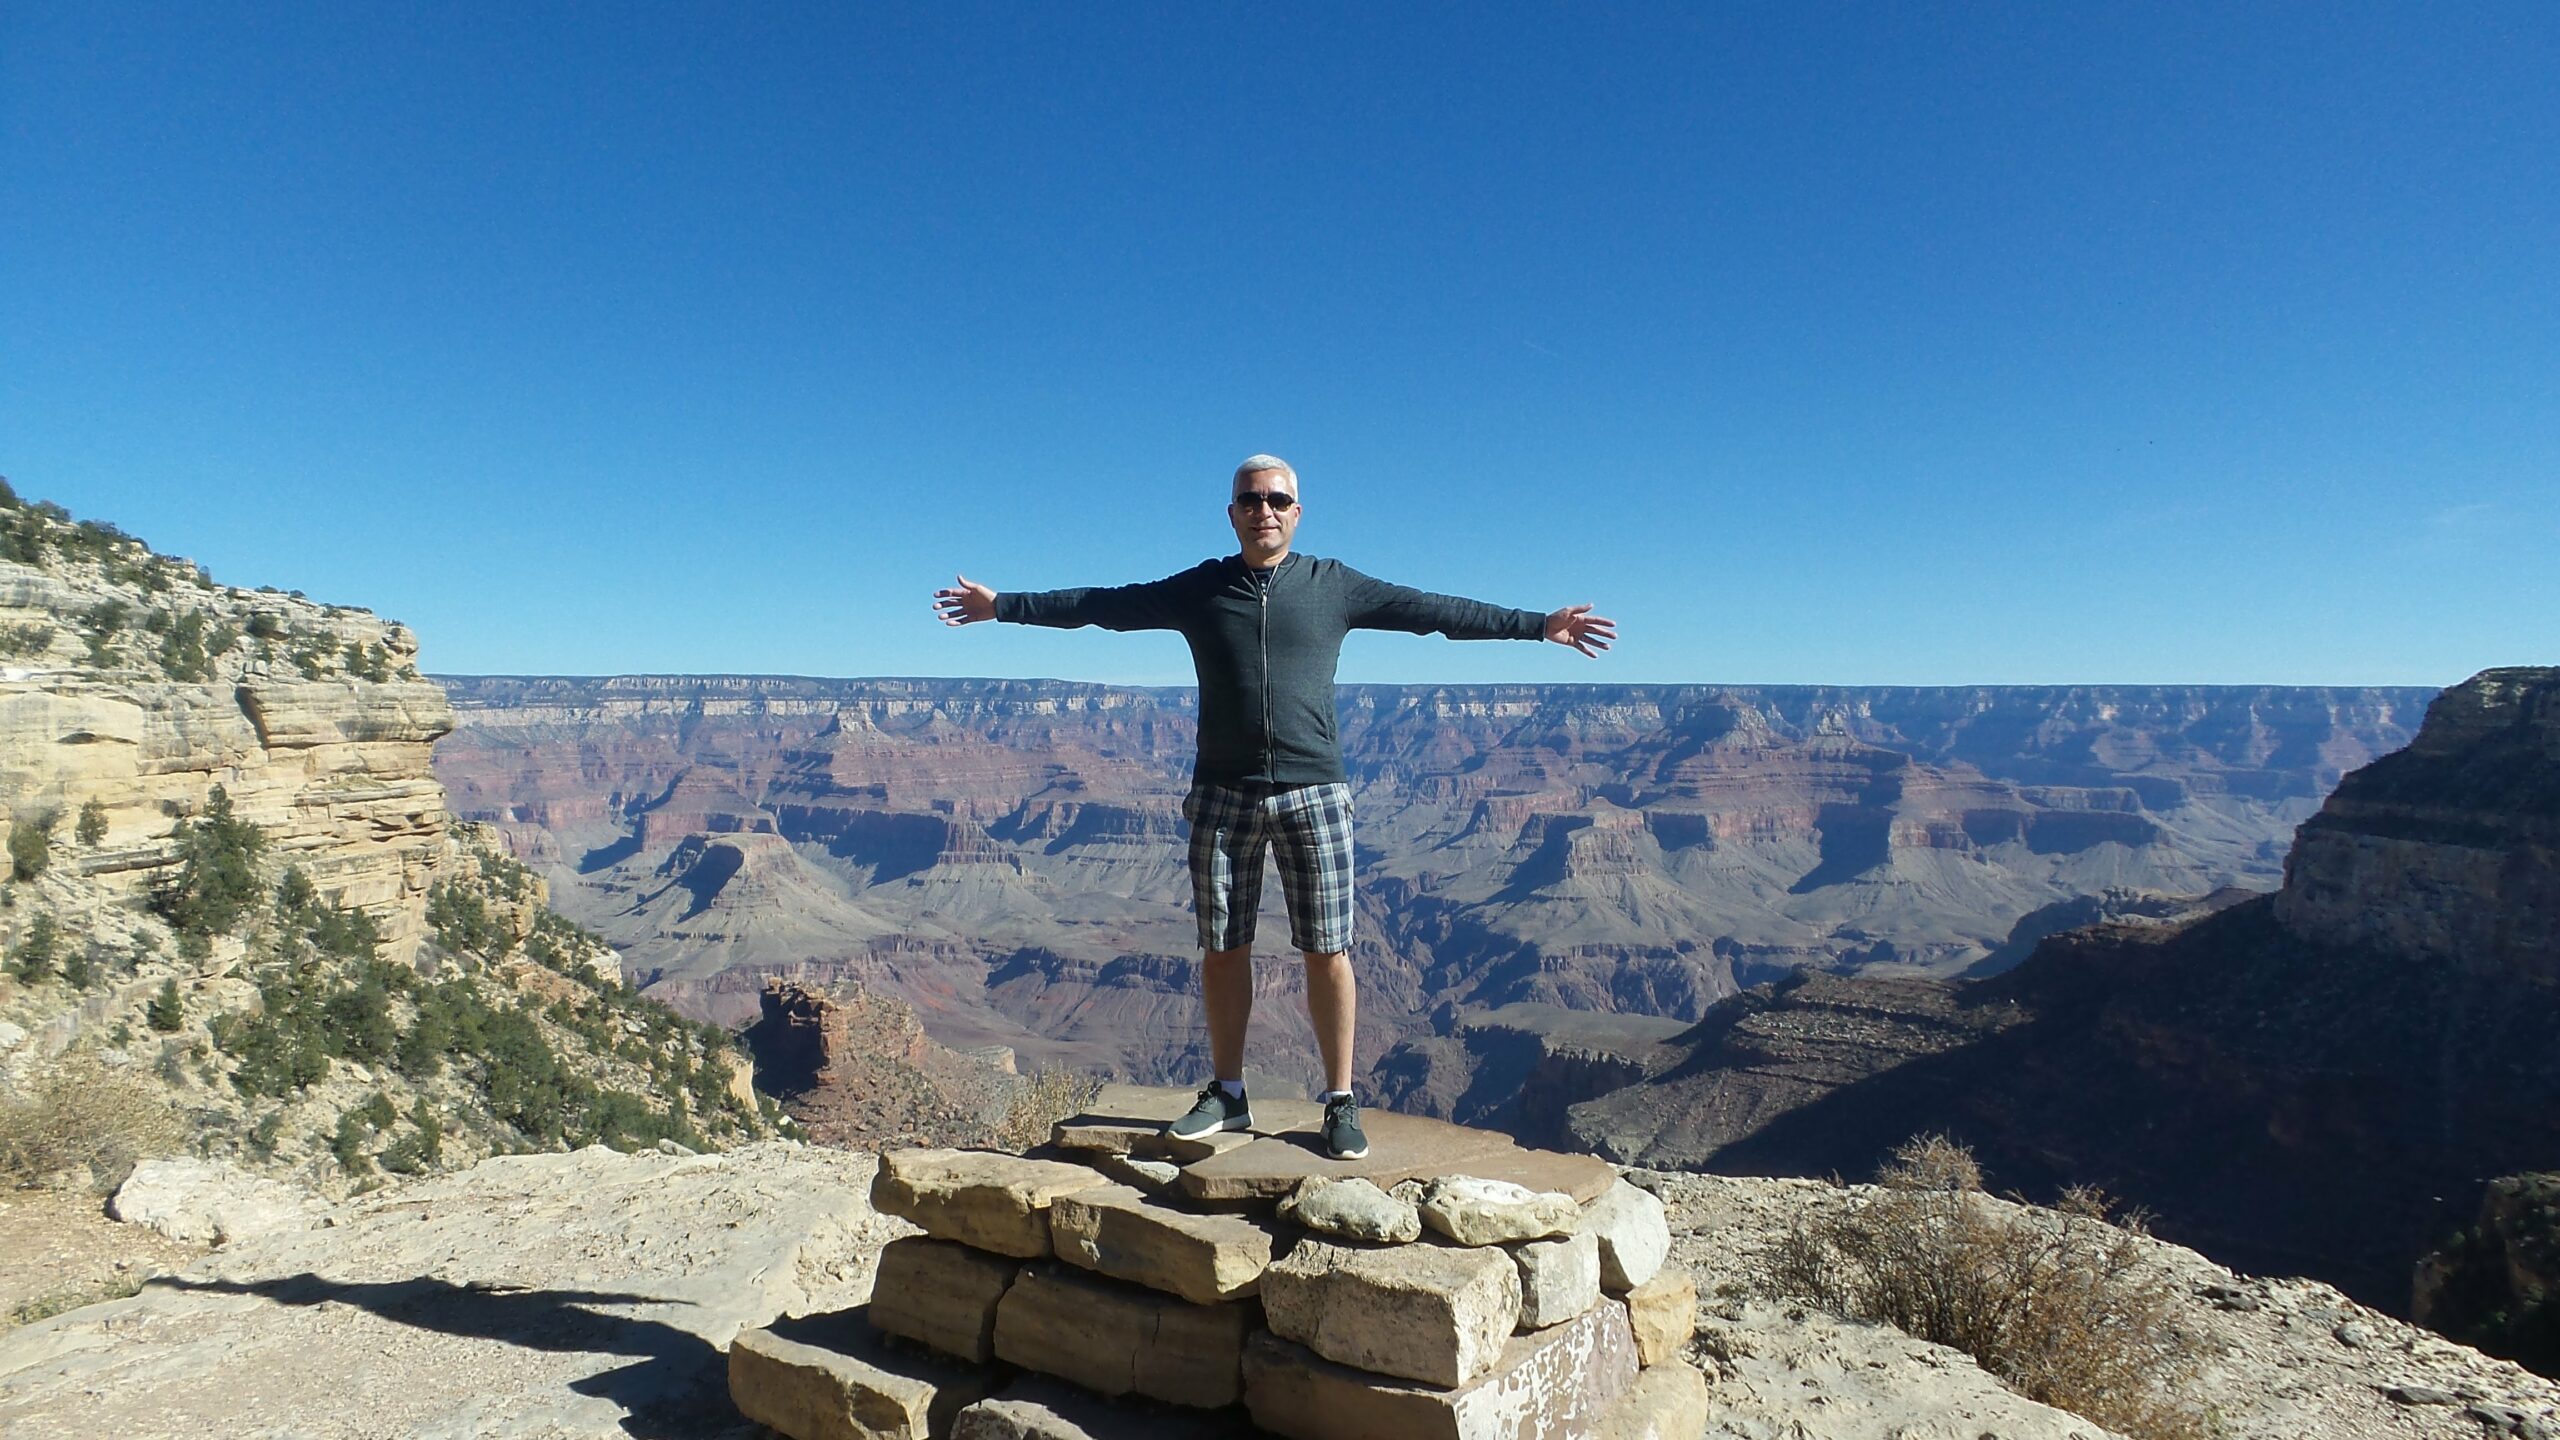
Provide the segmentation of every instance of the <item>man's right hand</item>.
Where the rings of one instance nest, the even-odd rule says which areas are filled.
[[[936,614],[945,624],[955,626],[995,619],[996,592],[989,587],[970,581],[964,574],[956,576],[957,586],[935,591],[933,603]]]

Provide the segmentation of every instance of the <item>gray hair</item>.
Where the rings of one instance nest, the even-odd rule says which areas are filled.
[[[1298,483],[1296,472],[1287,462],[1273,455],[1260,453],[1249,456],[1234,471],[1233,480],[1239,481],[1252,474],[1270,472],[1276,472],[1286,477],[1294,489]]]

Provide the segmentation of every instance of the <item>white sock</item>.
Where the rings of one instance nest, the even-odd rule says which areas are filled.
[[[1348,1090],[1327,1090],[1320,1093],[1318,1097],[1320,1102],[1329,1104],[1337,1099],[1347,1099],[1353,1097],[1353,1092]]]
[[[1239,1080],[1230,1080],[1222,1079],[1217,1082],[1227,1097],[1232,1099],[1243,1098],[1245,1093],[1243,1081]]]

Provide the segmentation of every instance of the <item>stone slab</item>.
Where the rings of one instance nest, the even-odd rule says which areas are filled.
[[[880,1252],[870,1314],[873,1326],[972,1364],[985,1364],[992,1356],[996,1308],[1020,1267],[1015,1259],[988,1254],[954,1242],[913,1236],[892,1241]]]
[[[1593,1440],[1703,1440],[1708,1421],[1709,1388],[1703,1374],[1685,1362],[1674,1361],[1643,1370],[1601,1421]]]
[[[1631,1289],[1625,1297],[1642,1367],[1650,1368],[1682,1358],[1696,1330],[1697,1294],[1694,1278],[1684,1267],[1666,1266],[1645,1283]]]
[[[1670,1242],[1666,1210],[1661,1200],[1652,1193],[1620,1179],[1596,1200],[1586,1202],[1584,1228],[1598,1235],[1600,1242],[1603,1286],[1609,1293],[1621,1295],[1653,1278],[1667,1258]]]
[[[1170,1192],[1179,1194],[1180,1168],[1170,1161],[1143,1158],[1133,1154],[1095,1153],[1092,1160],[1094,1167],[1117,1183],[1130,1186],[1151,1194]]]
[[[1051,1266],[1027,1266],[999,1307],[995,1343],[998,1358],[1107,1396],[1137,1394],[1179,1405],[1211,1409],[1235,1404],[1241,1393],[1241,1350],[1257,1310],[1251,1300],[1201,1307],[1164,1294]]]
[[[1266,1332],[1254,1336],[1245,1349],[1246,1403],[1255,1423],[1263,1430],[1295,1440],[1570,1440],[1593,1433],[1634,1384],[1639,1373],[1623,1307],[1605,1300],[1571,1322],[1509,1341],[1498,1364],[1465,1386],[1443,1389],[1406,1383],[1332,1363],[1301,1346]]]
[[[1077,1116],[1057,1121],[1053,1128],[1050,1142],[1061,1149],[1107,1155],[1134,1155],[1149,1158],[1161,1151],[1162,1124],[1154,1122],[1133,1122]]]
[[[884,1347],[862,1309],[742,1331],[729,1347],[728,1368],[731,1397],[743,1416],[795,1440],[930,1440],[948,1434],[960,1410],[991,1391],[994,1377],[983,1368],[962,1366]]]
[[[1601,1290],[1597,1237],[1586,1233],[1563,1239],[1531,1241],[1508,1247],[1520,1274],[1521,1304],[1518,1326],[1523,1331],[1543,1329],[1579,1315],[1599,1301]]]
[[[1243,1215],[1186,1213],[1131,1187],[1113,1185],[1058,1196],[1049,1209],[1053,1247],[1058,1258],[1076,1266],[1178,1296],[1200,1306],[1254,1296],[1274,1253],[1272,1230]]]
[[[959,1412],[950,1440],[1242,1440],[1262,1434],[1235,1410],[1207,1412],[1171,1409],[1145,1402],[1110,1401],[1044,1377],[1027,1376]]]
[[[936,1238],[955,1241],[985,1251],[1024,1259],[1051,1255],[1048,1207],[1056,1196],[1111,1183],[1091,1167],[1059,1161],[1030,1159],[996,1152],[937,1149],[906,1149],[884,1152],[871,1194],[874,1209],[912,1222]]]
[[[1304,1345],[1327,1359],[1386,1375],[1444,1387],[1464,1385],[1498,1363],[1518,1320],[1521,1296],[1517,1269],[1509,1254],[1497,1248],[1468,1248],[1419,1243],[1378,1248],[1346,1246],[1310,1238],[1302,1241],[1263,1275],[1263,1310],[1272,1333]]]
[[[1363,1109],[1362,1124],[1372,1146],[1368,1157],[1344,1162],[1324,1156],[1317,1131],[1321,1108],[1309,1106],[1316,1112],[1306,1123],[1186,1165],[1183,1180],[1184,1191],[1201,1200],[1278,1200],[1308,1177],[1366,1178],[1386,1190],[1402,1180],[1427,1180],[1454,1174],[1514,1182],[1535,1191],[1561,1191],[1588,1205],[1618,1182],[1615,1169],[1597,1157],[1524,1149],[1506,1136],[1420,1117]],[[1272,1118],[1261,1116],[1262,1102],[1256,1101],[1257,1118],[1269,1125]]]

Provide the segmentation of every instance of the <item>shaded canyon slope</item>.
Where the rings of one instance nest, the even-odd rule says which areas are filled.
[[[2286,839],[2344,773],[2405,743],[2431,691],[2200,687],[1966,687],[1358,686],[1340,691],[1342,731],[1360,818],[1362,1065],[1403,1039],[1436,1033],[1429,1017],[1526,1004],[1692,1021],[1743,986],[1804,970],[1934,977],[2009,964],[2050,930],[2178,896],[2275,885]],[[631,973],[691,1012],[737,1025],[755,1017],[766,977],[858,984],[909,1003],[936,1040],[1150,1080],[1187,1077],[1203,1053],[1179,809],[1195,742],[1193,692],[1040,681],[640,677],[444,679],[459,720],[436,760],[460,814],[492,823],[551,880],[556,904],[616,943]],[[1314,1070],[1292,966],[1267,966],[1255,1062],[1294,1080]],[[1265,949],[1284,940],[1275,885],[1266,896]]]
[[[1526,1139],[1576,1144],[1626,1162],[1744,1174],[1869,1174],[1888,1148],[1919,1131],[1945,1131],[1975,1148],[1996,1182],[2035,1196],[2089,1183],[2156,1211],[2162,1232],[2247,1269],[2327,1278],[2376,1305],[2407,1307],[2412,1262],[2475,1213],[2485,1180],[2560,1163],[2560,708],[2560,668],[2488,671],[2440,697],[2413,745],[2348,775],[2291,849],[2282,890],[2184,920],[2124,920],[2050,938],[2016,970],[1980,981],[1860,980],[1809,973],[1726,1000],[1678,1036],[1616,1036],[1646,1074],[1613,1087],[1593,1045],[1538,1038],[1553,1094],[1500,1097],[1539,1126]],[[1497,1059],[1481,1018],[1404,1048],[1381,1067],[1424,1109]]]

